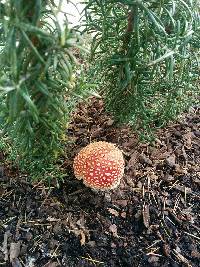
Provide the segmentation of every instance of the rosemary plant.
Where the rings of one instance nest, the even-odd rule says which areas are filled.
[[[191,104],[200,92],[198,87],[199,65],[199,47],[200,29],[199,0],[153,0],[149,1],[135,0],[88,0],[85,10],[85,30],[93,35],[93,39],[91,57],[96,77],[106,101],[107,109],[113,112],[118,122],[127,122],[133,125],[137,129],[143,129],[143,133],[145,132],[150,133],[155,126],[160,127],[173,118]]]
[[[0,96],[1,94],[0,102],[1,106],[0,115],[0,119],[1,127],[8,136],[12,138],[12,143],[15,147],[18,155],[21,159],[25,159],[48,162],[59,154],[61,150],[61,140],[70,117],[71,109],[74,103],[72,99],[73,93],[73,80],[72,76],[76,63],[76,59],[73,54],[74,48],[81,46],[78,35],[74,31],[69,29],[67,21],[61,26],[59,22],[58,17],[62,5],[62,1],[47,0],[43,1],[39,0],[32,1],[22,0],[4,0],[0,6]]]

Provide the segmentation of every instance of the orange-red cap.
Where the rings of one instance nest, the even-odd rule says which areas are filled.
[[[99,141],[101,142],[95,142],[90,144],[81,150],[75,158],[73,166],[75,175],[77,179],[83,179],[84,184],[92,188],[101,190],[112,189],[116,188],[119,184],[122,177],[124,173],[124,165],[125,165],[122,152],[112,143],[105,142]]]

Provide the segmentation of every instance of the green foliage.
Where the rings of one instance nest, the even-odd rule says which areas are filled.
[[[72,74],[76,72],[76,58],[73,53],[75,48],[81,48],[80,38],[75,31],[68,28],[67,19],[64,26],[59,25],[58,16],[62,0],[59,5],[52,0],[41,1],[13,0],[5,0],[0,7],[0,94],[0,121],[1,127],[11,140],[16,156],[23,160],[27,163],[33,161],[37,167],[40,162],[44,169],[46,163],[56,158],[58,154],[62,151],[61,141],[63,138],[65,129],[69,120],[71,111],[75,104],[74,93],[75,88]]]
[[[96,78],[101,88],[101,93],[105,96],[107,109],[113,112],[118,122],[127,122],[133,125],[136,129],[143,128],[143,133],[151,131],[155,126],[160,127],[173,118],[192,103],[196,97],[200,93],[197,81],[199,74],[199,48],[200,28],[199,1],[181,0],[167,0],[135,1],[125,0],[121,1],[115,0],[88,0],[85,10],[86,19],[85,23],[87,32],[92,33],[93,37],[91,56],[91,60],[95,74],[92,79]]]

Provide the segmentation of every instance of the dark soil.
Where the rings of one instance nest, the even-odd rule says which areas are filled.
[[[0,154],[1,165],[0,174],[0,266],[48,267],[65,266],[73,267],[86,266],[116,267],[121,266],[160,266],[164,267],[171,266],[175,267],[180,266],[200,266],[200,222],[199,218],[200,182],[200,108],[193,108],[190,113],[182,117],[178,122],[158,131],[156,140],[151,143],[139,143],[137,137],[128,126],[116,127],[111,117],[105,113],[102,100],[91,99],[89,105],[81,104],[68,130],[71,142],[68,158],[63,163],[66,173],[65,181],[59,188],[55,186],[45,187],[41,182],[32,184],[27,177],[19,175],[18,171],[13,168],[6,166],[3,153]],[[105,194],[94,192],[74,178],[72,167],[73,158],[80,149],[89,143],[98,140],[103,140],[115,143],[123,150],[126,163],[125,174],[119,188]]]

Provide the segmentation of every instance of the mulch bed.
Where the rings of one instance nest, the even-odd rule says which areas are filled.
[[[200,182],[200,111],[198,107],[194,108],[177,122],[169,125],[164,129],[160,129],[154,142],[150,143],[140,143],[136,135],[126,126],[116,127],[112,118],[105,112],[102,100],[92,98],[88,104],[81,104],[73,117],[73,121],[67,131],[71,143],[67,150],[68,156],[64,161],[62,167],[67,171],[63,182],[58,189],[55,185],[47,187],[41,182],[31,183],[26,176],[22,176],[13,168],[5,166],[3,154],[1,152],[0,183],[0,266],[28,267],[85,266],[117,267],[122,266],[160,266],[164,267],[171,266],[175,267],[179,266],[198,267],[200,262],[200,222],[199,218]],[[90,142],[101,140],[116,143],[119,148],[123,150],[126,163],[125,175],[119,187],[115,190],[105,193],[97,193],[84,186],[81,181],[75,179],[72,168],[73,158],[79,150]]]

